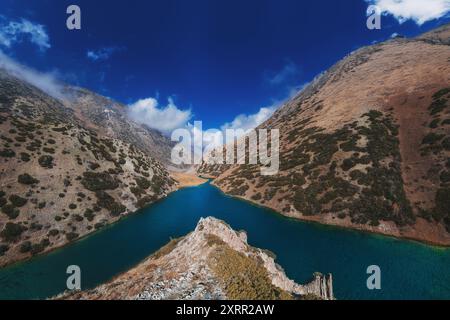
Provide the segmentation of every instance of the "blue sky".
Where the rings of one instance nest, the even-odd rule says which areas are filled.
[[[0,50],[11,59],[36,70],[49,74],[72,84],[82,86],[130,105],[139,102],[142,108],[151,108],[150,120],[182,122],[202,119],[204,127],[217,128],[238,123],[242,125],[259,121],[268,115],[282,101],[287,98],[296,90],[350,52],[362,46],[387,39],[394,33],[413,36],[448,22],[449,0],[401,0],[399,5],[395,0],[278,0],[238,0],[152,0],[146,1],[66,0],[0,0]],[[368,30],[366,25],[368,1],[380,5],[383,11],[382,30]],[[82,30],[70,31],[66,28],[66,7],[71,4],[79,4],[82,14]]]

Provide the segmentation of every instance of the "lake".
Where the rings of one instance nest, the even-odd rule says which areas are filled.
[[[295,220],[284,217],[274,212],[228,196],[210,184],[206,183],[200,186],[183,189],[173,193],[163,200],[126,218],[119,222],[77,242],[52,252],[0,270],[0,299],[40,299],[50,297],[65,290],[67,275],[66,270],[69,265],[78,265],[81,269],[82,289],[92,288],[131,268],[164,245],[172,238],[185,235],[194,229],[200,217],[214,216],[227,222],[235,229],[247,231],[249,244],[261,248],[268,249],[276,254],[278,263],[283,267],[289,277],[300,283],[310,281],[314,272],[332,273],[334,278],[334,292],[337,299],[450,299],[450,249],[434,247],[414,242]],[[381,290],[368,290],[366,286],[367,275],[366,270],[369,265],[378,265],[381,269]]]

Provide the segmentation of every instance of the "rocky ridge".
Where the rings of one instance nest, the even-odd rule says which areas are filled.
[[[334,299],[331,275],[326,276],[316,273],[311,282],[305,285],[301,285],[288,278],[281,267],[275,263],[272,253],[249,246],[247,242],[247,236],[245,232],[237,232],[224,222],[214,218],[208,217],[199,221],[194,231],[182,238],[175,239],[137,266],[107,283],[90,290],[72,293],[65,293],[57,298],[62,299],[120,299],[156,300],[161,299],[253,299],[257,300],[270,299]]]

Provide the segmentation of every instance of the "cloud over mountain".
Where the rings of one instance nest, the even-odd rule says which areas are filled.
[[[402,23],[408,20],[413,20],[419,25],[421,25],[428,21],[434,20],[446,16],[450,11],[450,0],[374,0],[366,0],[369,4],[378,6],[383,15],[392,15],[401,23]]]
[[[185,127],[188,121],[191,119],[192,115],[191,110],[181,110],[175,105],[173,99],[169,98],[167,106],[160,107],[157,99],[149,97],[149,98],[142,99],[130,105],[128,113],[131,119],[139,123],[145,124],[151,128],[158,130],[166,134],[168,134],[175,129]]]

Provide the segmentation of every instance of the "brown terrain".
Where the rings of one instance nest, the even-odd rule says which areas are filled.
[[[164,137],[127,119],[123,106],[82,89],[66,88],[69,93],[67,100],[57,100],[5,71],[0,69],[0,267],[64,245],[103,227],[163,197],[177,188],[176,181],[171,177],[161,161],[166,162],[170,153],[170,145]]]
[[[412,239],[439,245],[450,245],[450,26],[447,25],[413,39],[397,38],[360,49],[350,54],[318,77],[295,97],[280,108],[260,128],[280,130],[280,169],[278,175],[262,176],[258,165],[211,165],[204,163],[198,169],[199,175],[216,177],[214,183],[227,193],[273,209],[287,216]]]
[[[142,300],[170,300],[177,299],[187,300],[222,299],[261,300],[286,299],[318,299],[329,300],[334,298],[331,275],[325,276],[317,273],[312,276],[313,280],[305,285],[299,285],[287,277],[281,267],[274,262],[273,254],[269,251],[255,248],[248,245],[246,232],[237,232],[222,221],[210,217],[200,220],[195,230],[184,237],[172,241],[137,266],[107,283],[90,290],[78,292],[68,292],[57,297],[57,299],[121,300],[137,299]]]
[[[196,176],[195,172],[183,171],[171,171],[170,174],[172,178],[178,182],[177,186],[180,188],[191,187],[200,185],[207,182],[209,180]]]

